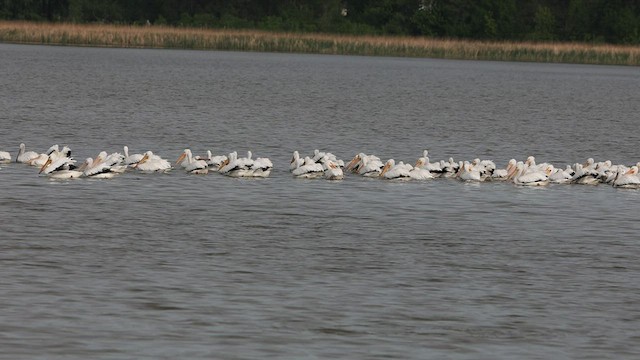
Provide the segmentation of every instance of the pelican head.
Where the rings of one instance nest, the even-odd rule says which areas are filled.
[[[87,158],[83,163],[78,170],[80,171],[84,171],[85,169],[90,168],[93,166],[94,160],[91,158]]]
[[[389,169],[395,165],[395,163],[394,159],[389,159],[385,164],[382,170],[379,175],[379,176],[383,176],[385,173],[389,171]]]
[[[39,173],[39,174],[41,173],[51,164],[52,160],[50,156],[49,156],[47,160],[44,165],[40,168]]]
[[[95,159],[94,161],[97,165],[98,164],[102,162],[106,159],[108,155],[106,151],[101,151]]]
[[[545,172],[547,176],[549,176],[553,173],[555,168],[554,167],[554,166],[550,164],[546,167]]]
[[[189,152],[190,154],[190,150],[186,148],[176,161],[175,164],[177,165],[181,163],[188,155]]]
[[[140,161],[133,166],[133,168],[137,168],[139,165],[144,163],[148,161],[150,157],[151,156],[153,155],[151,151],[147,151],[143,156]]]
[[[354,157],[348,164],[346,168],[348,169],[346,170],[353,170],[356,164],[360,162],[362,159],[360,154],[358,154],[354,156]]]
[[[525,163],[526,165],[531,166],[535,166],[535,158],[534,156],[530,156],[526,159]]]
[[[47,150],[46,155],[50,155],[55,152],[59,152],[59,148],[58,144],[56,144],[52,146]]]
[[[15,162],[17,163],[18,162],[18,158],[24,153],[25,149],[25,145],[24,143],[20,143],[19,147],[19,151],[17,155],[16,154],[16,158]]]
[[[65,145],[60,152],[64,155],[62,156],[71,157],[71,149],[66,145]]]
[[[294,164],[299,158],[299,153],[297,150],[293,152],[293,154],[290,164]]]
[[[587,159],[585,164],[583,164],[583,167],[587,167],[593,165],[595,161],[593,158],[589,158]]]
[[[223,168],[228,165],[230,161],[229,157],[226,158],[228,159],[226,159],[220,163],[219,167],[218,165],[218,170],[219,170]],[[233,155],[231,154],[230,154],[228,155]]]

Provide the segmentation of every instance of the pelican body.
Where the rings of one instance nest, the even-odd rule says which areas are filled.
[[[139,162],[132,167],[136,169],[145,172],[162,172],[167,171],[171,169],[171,164],[166,160],[154,154],[150,151],[147,151]]]
[[[192,153],[190,149],[185,149],[184,151],[177,160],[176,165],[181,163],[186,172],[192,174],[207,174],[209,170],[209,166],[206,161],[202,160],[198,160],[194,159]]]

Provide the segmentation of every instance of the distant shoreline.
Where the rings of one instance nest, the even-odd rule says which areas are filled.
[[[0,43],[132,48],[153,48],[298,53],[403,57],[475,60],[510,61],[585,64],[640,66],[640,47],[602,44],[567,43],[497,42],[439,39],[419,37],[386,37],[298,33],[276,33],[253,30],[208,29],[153,26],[140,26],[0,21]]]

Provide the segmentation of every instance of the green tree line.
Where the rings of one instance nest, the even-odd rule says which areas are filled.
[[[400,35],[493,40],[578,41],[606,43],[640,44],[640,1],[636,0],[257,0],[0,0],[0,19],[87,23],[102,23],[245,29],[257,29],[275,31],[381,35]]]

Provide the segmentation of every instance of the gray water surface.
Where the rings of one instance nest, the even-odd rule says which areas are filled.
[[[535,190],[501,183],[466,184],[453,180],[397,183],[350,176],[335,182],[292,179],[287,167],[294,149],[308,155],[318,147],[346,160],[361,152],[413,163],[428,148],[433,159],[492,159],[503,167],[510,158],[522,160],[529,156],[563,166],[589,158],[633,165],[638,161],[639,72],[633,67],[621,67],[277,54],[23,46],[0,44],[0,149],[16,153],[20,142],[41,153],[53,144],[68,144],[78,160],[128,145],[133,152],[152,150],[173,162],[187,146],[196,153],[240,151],[271,158],[275,166],[270,178],[257,180],[188,175],[177,169],[168,174],[128,173],[111,180],[49,181],[24,164],[0,164],[0,358],[205,359],[427,358],[442,359],[637,359],[640,349],[639,191],[599,186],[557,185]]]

